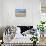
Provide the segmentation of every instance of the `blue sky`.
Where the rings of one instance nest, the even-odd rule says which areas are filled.
[[[26,13],[26,9],[16,9],[16,13]]]

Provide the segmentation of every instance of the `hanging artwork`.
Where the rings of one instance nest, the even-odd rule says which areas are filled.
[[[16,13],[14,14],[18,17],[22,17],[26,16],[26,9],[16,9],[15,11]]]

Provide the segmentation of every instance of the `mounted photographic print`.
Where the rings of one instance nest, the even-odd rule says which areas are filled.
[[[18,17],[25,17],[26,15],[26,9],[16,9],[15,13],[16,12],[15,16],[16,15]]]

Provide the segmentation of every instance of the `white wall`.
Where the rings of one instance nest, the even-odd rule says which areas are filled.
[[[2,23],[2,0],[0,0],[0,27]]]
[[[3,18],[2,22],[4,22],[2,24],[3,26],[8,25],[32,25],[36,26],[38,23],[40,19],[40,1],[38,0],[3,0],[3,16],[2,14]],[[15,9],[18,8],[25,8],[26,10],[26,17],[16,17],[15,14]]]

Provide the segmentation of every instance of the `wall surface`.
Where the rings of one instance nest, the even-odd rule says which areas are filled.
[[[2,8],[3,6],[2,11],[2,15],[3,17],[2,20],[3,18],[2,23],[3,26],[10,25],[31,25],[36,26],[38,23],[40,19],[40,1],[38,0],[2,0],[3,2]],[[26,10],[26,17],[16,17],[15,14],[16,14],[15,11],[16,8],[21,8],[19,9],[25,8]]]
[[[2,23],[2,0],[0,0],[0,27]]]

